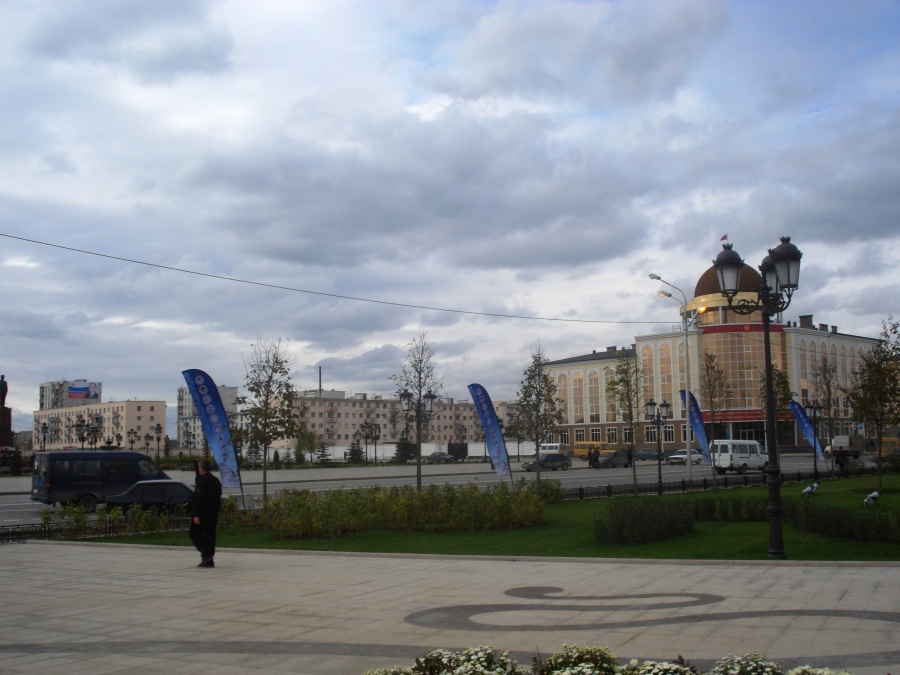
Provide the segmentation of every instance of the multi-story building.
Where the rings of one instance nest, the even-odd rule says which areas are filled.
[[[84,380],[61,380],[48,382],[40,384],[39,395],[39,410],[47,410],[79,406],[89,401],[97,401],[102,400],[102,383]]]
[[[607,390],[622,356],[636,357],[643,374],[643,401],[671,402],[671,421],[662,428],[664,449],[683,448],[692,434],[680,393],[686,387],[686,347],[690,371],[691,392],[696,396],[709,432],[712,413],[700,387],[701,365],[707,354],[715,355],[717,365],[725,371],[732,394],[716,413],[715,437],[764,439],[765,414],[761,384],[765,368],[762,315],[758,312],[744,317],[732,311],[719,289],[714,266],[701,275],[692,297],[681,310],[682,320],[689,322],[662,333],[636,336],[634,345],[620,350],[610,346],[604,351],[549,362],[547,371],[554,379],[566,410],[566,421],[555,440],[568,445],[580,441],[602,441],[625,447],[631,443],[656,445],[656,427],[644,420],[644,407],[637,412],[641,423],[627,425]],[[804,405],[812,400],[824,404],[834,428],[822,424],[820,436],[828,438],[855,430],[850,409],[841,388],[848,386],[861,357],[878,340],[840,333],[836,326],[814,325],[812,316],[800,316],[799,323],[773,319],[770,332],[773,364],[787,375],[796,400]],[[754,299],[762,277],[746,264],[741,272],[741,289],[736,299]],[[833,401],[821,401],[824,395],[815,376],[824,357],[834,369]],[[797,428],[785,415],[782,422],[780,444],[805,445]]]
[[[33,446],[35,450],[94,449],[125,447],[141,450],[154,451],[163,444],[166,436],[166,401],[138,401],[102,402],[84,398],[80,406],[65,406],[34,411]]]
[[[202,450],[203,446],[204,433],[201,422],[188,386],[178,387],[177,394],[177,415],[176,420],[178,446],[190,454],[196,454],[194,450]],[[242,422],[237,403],[238,387],[217,385],[218,390],[226,416],[232,429],[238,428]]]

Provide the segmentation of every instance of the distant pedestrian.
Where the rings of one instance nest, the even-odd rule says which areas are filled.
[[[203,458],[197,466],[197,476],[195,493],[191,511],[190,539],[201,555],[201,561],[198,567],[214,567],[217,521],[221,505],[222,486],[219,480],[211,472],[211,464],[209,460]]]

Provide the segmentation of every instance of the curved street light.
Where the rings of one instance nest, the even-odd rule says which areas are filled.
[[[802,254],[786,235],[777,247],[769,250],[759,267],[762,277],[762,283],[755,293],[756,297],[747,297],[747,293],[740,291],[740,275],[745,262],[729,243],[724,244],[714,263],[722,295],[726,297],[729,308],[739,315],[749,315],[755,312],[761,312],[763,326],[766,394],[766,441],[768,464],[766,471],[769,496],[768,510],[770,522],[769,533],[769,557],[775,559],[785,559],[782,526],[782,508],[780,494],[780,472],[778,451],[770,333],[771,317],[785,310],[790,304],[793,293],[798,287],[800,266]],[[745,296],[737,299],[739,291]]]

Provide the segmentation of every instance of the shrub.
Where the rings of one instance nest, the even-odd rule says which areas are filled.
[[[894,510],[879,510],[875,508],[852,507],[830,504],[820,504],[807,500],[784,498],[782,502],[784,519],[801,530],[828,536],[860,541],[870,541],[895,543],[900,542],[900,513]]]
[[[536,675],[551,675],[564,672],[574,675],[615,675],[618,671],[618,663],[615,657],[607,648],[567,645],[563,645],[563,651],[552,655],[545,660],[535,657],[532,672]]]
[[[729,655],[717,662],[713,669],[709,671],[709,675],[784,675],[784,670],[779,664],[766,660],[764,656],[757,653],[750,653],[742,655]]]
[[[682,501],[623,498],[611,500],[599,512],[595,520],[595,538],[598,543],[605,545],[640,544],[659,541],[693,532],[694,516],[692,503]]]

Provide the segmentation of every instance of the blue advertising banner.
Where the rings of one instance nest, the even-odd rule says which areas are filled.
[[[825,460],[824,454],[812,424],[807,415],[805,410],[800,404],[795,401],[789,401],[789,407],[800,427],[804,435],[809,442],[815,449],[818,459]]]
[[[708,467],[711,463],[708,442],[705,432],[705,429],[699,405],[693,393],[690,393],[689,404],[685,404],[685,391],[680,389],[680,393],[683,405],[688,405],[688,414],[692,430],[704,457],[704,462]]]
[[[208,442],[209,447],[218,465],[222,486],[226,488],[241,488],[240,474],[227,417],[219,393],[213,380],[202,370],[191,369],[182,372],[190,391]]]
[[[472,383],[468,386],[472,399],[479,414],[484,431],[487,449],[497,474],[501,476],[511,476],[508,455],[501,429],[489,395],[481,385]]]

